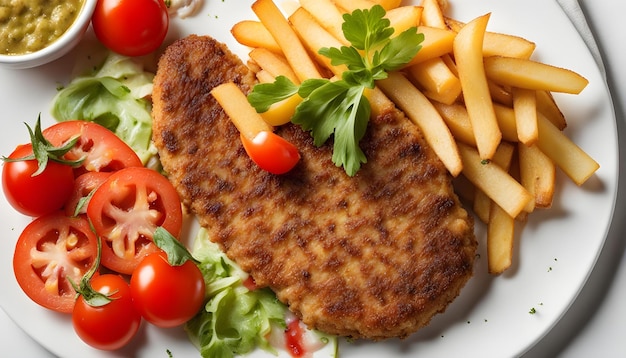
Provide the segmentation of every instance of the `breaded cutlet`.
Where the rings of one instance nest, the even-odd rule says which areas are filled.
[[[361,146],[368,159],[353,178],[331,162],[332,143],[316,148],[309,133],[292,123],[276,128],[276,132],[300,148],[301,160],[291,172],[276,176],[262,170],[249,159],[241,144],[237,130],[209,92],[213,87],[232,80],[247,94],[255,84],[254,74],[224,45],[207,36],[191,35],[170,45],[160,59],[153,92],[154,139],[164,168],[185,204],[209,232],[211,240],[220,244],[227,255],[253,276],[258,286],[269,286],[307,326],[332,334],[377,340],[392,337],[405,337],[425,326],[436,313],[444,311],[471,277],[477,244],[473,229],[473,220],[459,202],[446,169],[423,138],[419,129],[396,108],[388,108],[370,122]]]

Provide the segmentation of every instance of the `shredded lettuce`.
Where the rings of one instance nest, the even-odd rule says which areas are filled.
[[[110,52],[103,64],[89,73],[78,76],[58,92],[54,98],[51,112],[54,118],[59,121],[73,120],[78,119],[92,121],[102,125],[109,129],[134,149],[145,165],[156,158],[157,152],[151,139],[152,133],[151,101],[147,98],[151,93],[154,74],[144,70],[144,66],[140,61]]]
[[[204,310],[186,324],[185,328],[191,341],[199,350],[203,357],[232,357],[236,355],[249,353],[257,347],[273,353],[277,353],[267,339],[273,326],[282,330],[286,327],[285,320],[287,309],[276,297],[274,293],[268,289],[249,290],[243,285],[243,281],[247,278],[247,274],[243,271],[222,252],[218,246],[209,240],[206,230],[200,229],[193,246],[192,255],[200,262],[199,266],[205,278],[207,297],[207,302]]]

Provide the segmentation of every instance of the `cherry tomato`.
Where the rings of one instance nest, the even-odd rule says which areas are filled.
[[[137,155],[132,148],[108,129],[96,123],[87,121],[76,120],[57,123],[43,130],[43,136],[55,146],[60,146],[66,143],[71,139],[77,136],[79,137],[78,142],[65,156],[68,160],[76,160],[81,158],[85,158],[80,168],[74,171],[77,176],[87,171],[100,172],[110,172],[129,167],[139,167],[143,166],[141,160]]]
[[[62,208],[64,204],[71,194],[74,184],[73,170],[70,166],[50,161],[42,173],[32,176],[38,169],[38,163],[35,159],[22,161],[5,161],[3,166],[2,177],[3,190],[6,198],[13,208],[23,214],[34,217],[57,211]],[[32,148],[31,144],[19,145],[8,157],[14,159],[32,155]]]
[[[88,222],[85,218],[79,217],[71,218],[66,216],[60,211],[37,218],[24,229],[17,242],[13,259],[14,272],[18,283],[22,289],[33,301],[42,306],[55,311],[66,313],[71,313],[75,300],[75,291],[67,279],[68,277],[77,284],[85,273],[93,266],[97,255],[97,239],[92,231]]]
[[[89,305],[81,294],[77,300],[72,313],[72,321],[75,332],[85,342],[91,346],[103,350],[114,350],[123,347],[136,335],[141,323],[141,316],[135,309],[133,304],[129,286],[121,276],[112,274],[95,275],[90,282],[93,290],[109,296],[112,300],[105,305],[96,307]]]
[[[274,174],[283,174],[289,171],[296,165],[300,158],[298,150],[294,145],[283,138],[272,132],[266,131],[261,131],[256,135],[254,139],[250,140],[242,134],[240,135],[244,148],[252,160],[262,169]]]
[[[77,214],[86,214],[87,203],[83,203],[80,201],[87,198],[96,189],[111,175],[111,172],[87,172],[82,174],[75,179],[74,187],[70,196],[64,206],[66,216],[74,216]],[[80,206],[78,213],[75,211],[80,204]]]
[[[92,16],[92,25],[97,38],[108,48],[120,54],[128,56],[138,56],[145,55],[157,49],[162,43],[167,33],[169,22],[168,10],[163,0],[99,0]]]
[[[130,167],[115,172],[96,190],[91,198],[87,208],[87,214],[96,232],[102,239],[102,264],[110,269],[122,274],[131,274],[135,268],[144,257],[151,253],[160,250],[152,241],[154,232],[158,226],[162,226],[175,237],[179,236],[182,226],[182,212],[180,199],[173,185],[161,174],[153,170],[142,167]]]
[[[159,327],[174,327],[183,324],[193,317],[202,308],[204,301],[205,285],[202,273],[192,261],[186,261],[182,266],[172,266],[168,263],[166,254],[162,252],[156,252],[144,258],[134,271],[131,277],[130,284],[131,292],[136,308],[147,321]]]

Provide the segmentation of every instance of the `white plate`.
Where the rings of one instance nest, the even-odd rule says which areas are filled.
[[[523,36],[537,43],[536,59],[579,72],[591,82],[580,95],[556,95],[569,123],[566,133],[602,165],[597,174],[579,188],[558,172],[559,185],[553,208],[532,215],[516,240],[514,266],[499,278],[486,274],[486,256],[484,250],[484,228],[479,224],[477,231],[481,248],[474,277],[446,312],[435,317],[429,326],[403,341],[341,343],[340,352],[343,357],[411,356],[436,357],[468,356],[495,357],[519,356],[544,336],[567,310],[585,283],[603,245],[612,218],[617,188],[617,135],[612,103],[603,79],[585,45],[556,2],[541,0],[449,0],[453,16],[463,22],[488,12],[492,13],[488,29]],[[161,330],[146,325],[132,347],[116,353],[99,352],[88,347],[75,336],[68,318],[40,308],[24,295],[14,279],[11,262],[14,244],[21,230],[30,220],[13,211],[2,196],[0,200],[0,277],[2,281],[1,306],[28,334],[56,355],[66,357],[165,356],[168,348],[176,358],[199,356],[180,329]],[[42,68],[14,71],[0,69],[0,105],[1,111],[0,154],[8,155],[16,145],[29,140],[23,121],[32,125],[40,112],[44,126],[52,123],[48,108],[58,85],[67,83],[75,57],[74,53]],[[207,0],[204,8],[194,18],[172,21],[169,38],[173,39],[190,33],[207,34],[229,44],[235,52],[245,58],[247,50],[235,43],[228,31],[236,21],[255,18],[248,5],[253,1],[223,1]]]

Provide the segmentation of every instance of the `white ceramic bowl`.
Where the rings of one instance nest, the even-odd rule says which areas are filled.
[[[91,18],[98,0],[86,0],[74,22],[58,39],[50,44],[46,47],[38,51],[21,55],[8,55],[0,54],[0,66],[8,68],[19,69],[35,67],[50,62],[59,58],[64,55],[72,49],[79,43],[90,24]]]

